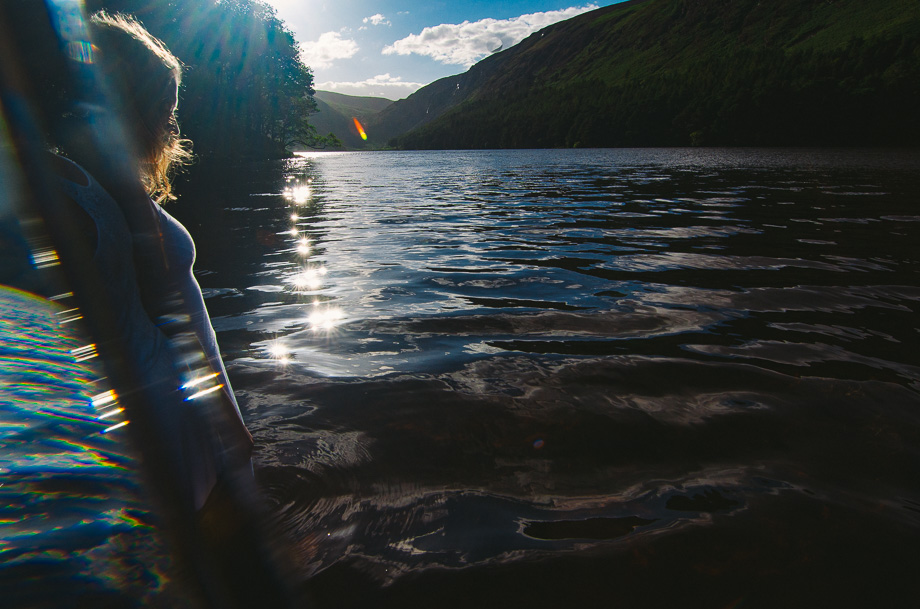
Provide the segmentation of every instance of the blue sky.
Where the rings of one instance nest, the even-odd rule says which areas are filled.
[[[442,77],[463,72],[494,49],[507,48],[532,33],[552,23],[620,0],[512,0],[506,1],[458,0],[449,1],[435,0],[267,0],[294,33],[301,47],[304,60],[314,71],[315,89],[335,91],[353,95],[366,95],[400,99],[429,83]]]

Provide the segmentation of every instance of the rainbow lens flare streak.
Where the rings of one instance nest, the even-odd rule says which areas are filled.
[[[0,579],[5,566],[30,565],[100,586],[141,598],[149,596],[168,569],[169,556],[153,529],[153,520],[145,504],[132,455],[121,432],[109,433],[126,425],[116,392],[104,389],[105,379],[97,372],[86,341],[67,320],[73,309],[20,290],[0,285],[0,523]],[[113,566],[113,557],[126,550],[146,565],[146,582],[153,585],[144,588]]]
[[[368,138],[366,133],[362,125],[356,117],[353,117],[354,124],[361,138],[366,141]]]

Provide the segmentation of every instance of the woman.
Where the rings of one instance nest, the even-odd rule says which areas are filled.
[[[180,138],[175,116],[182,64],[134,18],[98,13],[88,22],[93,54],[91,62],[107,87],[109,103],[117,106],[134,172],[146,190],[146,195],[128,185],[114,160],[96,145],[103,122],[75,106],[52,132],[56,153],[52,161],[65,197],[90,244],[94,264],[114,299],[115,327],[124,340],[130,366],[140,373],[146,411],[132,414],[155,440],[157,453],[186,508],[201,509],[220,478],[247,467],[252,442],[231,389],[199,287],[191,271],[196,254],[190,234],[159,205],[173,198],[169,178],[170,168],[189,159],[188,141]],[[182,393],[175,388],[205,379]],[[187,398],[200,394],[190,407]],[[114,134],[102,132],[101,136],[117,139]]]
[[[250,461],[252,444],[227,379],[200,290],[191,272],[195,254],[191,236],[158,204],[170,200],[169,167],[188,159],[187,142],[180,139],[174,116],[182,69],[175,57],[134,19],[101,13],[84,23],[77,2],[0,2],[0,117],[11,124],[18,171],[16,184],[3,183],[1,204],[20,199],[13,240],[4,238],[4,217],[0,218],[0,283],[50,296],[73,290],[119,399],[128,409],[130,424],[125,427],[140,448],[140,461],[154,494],[159,496],[163,527],[178,565],[172,573],[216,607],[294,606],[292,593],[277,553],[284,551],[262,524],[262,508],[256,496]],[[49,235],[71,284],[65,288],[33,278],[42,273],[35,264],[34,248],[17,232],[21,226],[38,227],[34,215],[42,217],[46,231],[33,230],[42,243]],[[17,266],[31,266],[22,274],[8,270],[5,246],[14,250]],[[102,390],[88,384],[75,386],[87,394]],[[0,125],[0,146],[7,141],[6,123]],[[68,573],[51,562],[52,573]],[[40,131],[51,152],[43,152]],[[63,18],[52,9],[70,10]],[[99,519],[111,521],[108,511]]]

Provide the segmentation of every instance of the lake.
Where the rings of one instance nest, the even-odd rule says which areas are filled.
[[[876,599],[917,598],[915,542],[920,541],[920,358],[917,350],[920,328],[920,154],[902,152],[737,149],[320,153],[245,171],[176,205],[198,236],[200,279],[257,447],[258,473],[320,606],[398,605],[507,606],[619,604],[645,606],[857,606]]]
[[[187,224],[198,245],[197,271],[246,421],[256,441],[255,465],[276,525],[290,545],[297,575],[316,607],[419,606],[856,607],[917,601],[920,503],[920,153],[907,151],[710,149],[314,153],[287,160],[200,171],[170,211]]]

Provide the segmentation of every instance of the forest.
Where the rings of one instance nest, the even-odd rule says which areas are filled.
[[[165,0],[157,2],[146,0],[85,0],[86,13],[102,10],[131,14],[138,18],[152,34],[161,39],[186,67],[180,97],[179,120],[183,135],[193,140],[195,154],[202,159],[225,158],[264,158],[285,156],[291,146],[323,147],[336,140],[318,135],[309,122],[309,115],[315,111],[313,75],[300,58],[294,36],[268,4],[255,0]]]
[[[547,29],[545,33],[479,64],[492,75],[463,101],[423,127],[389,140],[396,148],[429,149],[658,146],[920,146],[920,115],[915,111],[920,94],[920,23],[916,4],[873,2],[790,0],[765,5],[746,0],[731,3],[657,0],[610,8],[601,18],[588,14]]]
[[[690,70],[614,85],[595,78],[561,87],[536,86],[499,99],[480,99],[458,106],[435,123],[391,141],[395,147],[429,149],[729,145],[773,146],[778,145],[916,145],[920,140],[920,116],[916,111],[916,100],[920,98],[920,39],[894,38],[869,41],[854,39],[842,53],[819,53],[811,50],[790,55],[766,50],[725,57],[719,65],[699,65]]]

